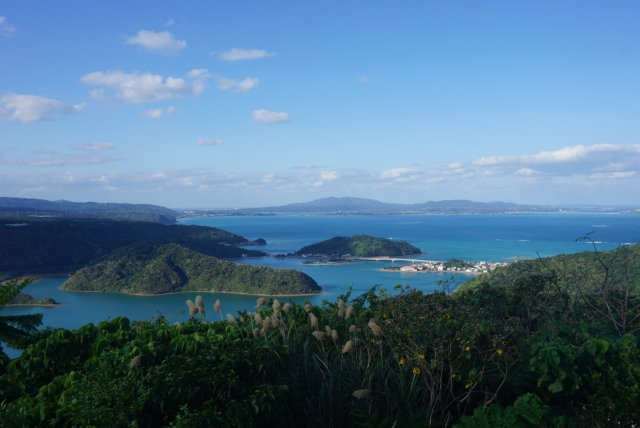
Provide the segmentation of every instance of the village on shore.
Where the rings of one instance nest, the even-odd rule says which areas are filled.
[[[408,265],[384,267],[381,269],[389,271],[412,272],[451,272],[453,271],[468,274],[480,274],[495,270],[497,268],[509,264],[505,262],[496,262],[494,263],[482,261],[475,263],[457,261],[441,262],[428,261],[423,263],[416,263]]]

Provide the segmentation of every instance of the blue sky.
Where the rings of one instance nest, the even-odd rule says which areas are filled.
[[[257,206],[306,201],[325,196],[361,196],[389,202],[419,202],[445,199],[500,200],[527,203],[640,204],[640,3],[634,1],[590,2],[477,2],[449,1],[393,2],[254,2],[70,2],[0,1],[0,195],[32,198],[152,203],[173,207]]]

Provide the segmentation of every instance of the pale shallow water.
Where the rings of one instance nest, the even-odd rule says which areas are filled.
[[[462,259],[472,261],[500,261],[514,256],[523,257],[549,256],[564,253],[574,253],[593,249],[589,244],[574,240],[594,230],[593,239],[599,242],[598,248],[602,250],[612,249],[620,245],[640,242],[640,216],[625,215],[561,214],[523,214],[519,215],[422,215],[400,216],[298,216],[230,217],[187,219],[181,223],[216,227],[254,239],[261,237],[267,240],[268,246],[250,247],[272,254],[294,252],[303,246],[341,235],[365,234],[407,241],[427,253],[419,258],[434,260]],[[58,307],[7,307],[2,310],[2,315],[44,313],[44,324],[54,327],[75,328],[90,322],[94,323],[123,315],[133,319],[150,319],[162,314],[172,322],[184,320],[184,316],[177,311],[186,309],[185,300],[195,300],[196,292],[153,297],[128,296],[116,293],[73,293],[57,289],[66,277],[45,278],[25,288],[24,292],[37,298],[50,297],[64,304]],[[384,272],[380,269],[390,262],[363,262],[333,266],[304,266],[301,259],[256,258],[235,260],[240,263],[254,264],[277,268],[299,269],[314,278],[327,294],[308,298],[314,303],[320,303],[324,299],[333,300],[352,285],[354,295],[359,295],[378,283],[390,290],[395,284],[409,284],[414,288],[429,292],[438,288],[437,281],[450,278],[449,274]],[[212,306],[216,299],[221,299],[224,314],[253,309],[257,297],[226,294],[201,293],[209,310],[208,319],[216,319]],[[472,276],[456,275],[457,281],[464,282]],[[306,298],[294,296],[293,301],[303,302]]]

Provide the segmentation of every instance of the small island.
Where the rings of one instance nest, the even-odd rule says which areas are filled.
[[[7,303],[7,306],[56,306],[61,305],[53,299],[48,297],[41,299],[37,299],[28,294],[18,293]]]
[[[422,254],[420,249],[404,241],[394,241],[390,239],[373,237],[368,235],[356,235],[349,237],[339,236],[314,244],[303,247],[298,251],[287,256],[298,257],[320,257],[331,258],[336,262],[349,262],[350,258],[367,257],[395,257]]]
[[[311,277],[297,270],[271,268],[233,263],[194,251],[177,244],[168,244],[160,245],[148,242],[140,242],[116,250],[105,258],[78,271],[60,287],[65,290],[87,292],[117,292],[140,295],[156,295],[180,292],[220,292],[265,295],[282,295],[317,294],[321,292],[321,287]]]

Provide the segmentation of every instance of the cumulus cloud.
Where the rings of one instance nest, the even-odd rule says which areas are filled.
[[[57,117],[63,115],[75,114],[82,110],[84,103],[72,105],[53,99],[46,98],[34,95],[26,95],[22,94],[8,93],[0,98],[0,118],[4,118],[5,120],[23,123],[32,123],[47,120],[53,120]]]
[[[94,151],[101,152],[108,151],[114,148],[114,143],[98,142],[92,143],[76,143],[71,146],[75,149],[82,151]]]
[[[201,138],[197,140],[197,144],[201,146],[218,146],[223,144],[223,141],[219,139],[214,140],[208,139],[203,139]]]
[[[221,76],[215,76],[216,83],[219,90],[228,91],[236,93],[245,93],[255,87],[259,86],[259,79],[257,78],[247,77],[242,80],[225,78]]]
[[[252,118],[256,123],[272,124],[288,122],[290,118],[288,113],[272,111],[264,109],[260,109],[252,111]]]
[[[159,75],[154,75],[147,73],[141,74],[137,72],[127,73],[117,70],[102,72],[95,72],[84,75],[80,80],[84,83],[91,86],[99,86],[114,89],[116,93],[116,97],[133,104],[159,101],[165,99],[178,98],[188,95],[197,96],[203,92],[210,74],[206,69],[191,70],[187,75],[187,79],[170,77],[164,78]]]
[[[404,177],[408,175],[410,175],[416,172],[416,170],[415,169],[405,168],[391,168],[393,169],[388,169],[381,172],[379,176],[384,179],[389,178],[397,178]]]
[[[10,25],[9,24],[5,17],[0,15],[0,34],[3,36],[13,36],[16,31],[16,29]]]
[[[167,108],[159,108],[146,110],[141,112],[142,116],[149,119],[158,119],[162,117],[170,115],[178,111],[175,106],[171,106]]]
[[[150,52],[166,55],[176,55],[186,48],[186,41],[182,40],[176,40],[173,34],[167,31],[160,32],[156,32],[144,30],[140,30],[135,36],[129,37],[125,40],[126,44],[142,46],[146,50]]]
[[[233,48],[228,51],[219,54],[218,58],[225,61],[233,61],[253,59],[257,59],[276,55],[276,52],[269,52],[265,50],[253,49],[249,49]]]

